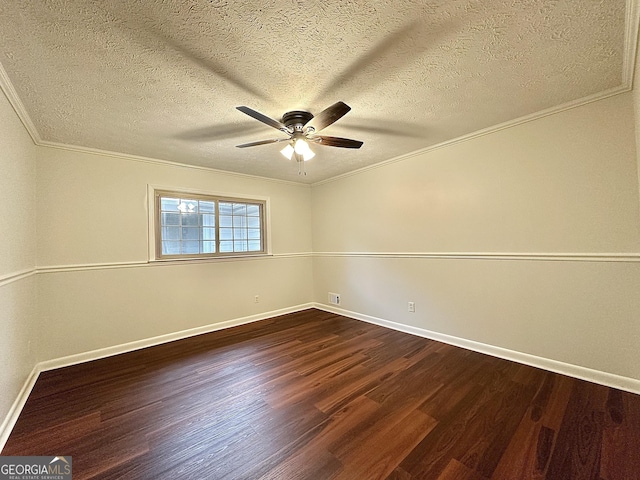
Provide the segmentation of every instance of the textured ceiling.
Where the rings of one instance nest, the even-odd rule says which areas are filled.
[[[623,85],[625,61],[625,0],[496,0],[488,1],[334,0],[317,1],[283,0],[235,2],[231,0],[66,0],[28,1],[0,0],[0,61],[44,144],[55,143],[130,154],[268,177],[312,183]],[[281,143],[238,150],[237,144],[283,136],[277,131],[237,111],[235,106],[246,105],[278,120],[287,110],[304,109],[316,114],[340,99],[353,107],[347,115],[321,133],[365,141],[360,150],[313,146],[317,157],[306,163],[308,176],[299,178],[295,164],[280,155]]]

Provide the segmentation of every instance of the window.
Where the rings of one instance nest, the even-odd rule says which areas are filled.
[[[156,258],[214,257],[218,256],[259,254],[266,253],[265,238],[265,201],[229,198],[169,191],[155,191],[156,233]]]

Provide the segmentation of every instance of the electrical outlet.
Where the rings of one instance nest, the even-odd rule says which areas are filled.
[[[340,294],[334,293],[329,292],[328,295],[329,304],[340,305],[341,300],[340,298]]]
[[[413,313],[415,313],[415,303],[413,302],[408,302],[408,312]]]
[[[254,298],[254,303],[259,303],[259,295],[255,295]]]

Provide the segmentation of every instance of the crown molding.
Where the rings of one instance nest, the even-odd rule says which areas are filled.
[[[572,109],[614,96],[631,91],[631,85],[623,84],[623,85],[572,101],[505,122],[480,130],[414,151],[371,165],[366,166],[355,170],[320,181],[311,184],[312,188],[336,181],[371,170],[395,163],[407,160],[411,158],[429,153],[435,150],[443,148],[491,134]]]
[[[20,99],[6,71],[0,62],[0,88],[4,93],[6,97],[30,136],[35,145],[39,145],[43,142],[24,105]]]
[[[117,152],[110,151],[88,147],[53,142],[42,139],[35,125],[18,95],[5,69],[0,62],[0,88],[3,92],[36,146],[51,148],[87,154],[117,158],[151,164],[166,166],[180,167],[205,171],[224,175],[277,183],[310,188],[310,184],[241,173],[217,169],[209,167],[195,165]]]
[[[41,147],[45,147],[99,156],[103,156],[156,165],[178,167],[199,170],[222,175],[231,176],[254,180],[266,181],[300,187],[301,186],[309,188],[310,184],[280,179],[242,173],[202,166],[136,155],[105,150],[94,148],[47,141],[43,140],[35,144]]]
[[[247,174],[201,166],[153,158],[43,140],[18,95],[4,67],[0,64],[0,88],[3,92],[34,142],[38,146],[90,154],[112,157],[158,165],[183,167],[239,177],[299,186],[314,187],[335,181],[373,169],[412,158],[435,150],[483,136],[603,99],[630,91],[633,87],[640,20],[640,0],[626,0],[625,27],[623,50],[623,65],[621,75],[621,85],[617,87],[537,112],[430,146],[371,165],[313,183],[306,183]]]
[[[620,86],[591,95],[505,122],[411,152],[393,158],[320,181],[310,184],[314,187],[329,183],[387,165],[406,160],[442,148],[477,138],[568,110],[624,93],[631,91],[633,87],[640,21],[640,0],[626,0],[625,25],[623,52],[622,82]]]
[[[624,53],[622,79],[623,85],[627,86],[629,90],[633,88],[635,67],[637,54],[638,37],[640,22],[640,2],[637,0],[626,0],[626,9],[624,45]]]

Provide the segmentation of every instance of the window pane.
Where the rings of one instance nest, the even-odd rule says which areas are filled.
[[[231,227],[232,225],[232,218],[234,217],[228,216],[220,216],[219,221],[220,227]]]
[[[197,213],[198,211],[198,201],[193,199],[181,199],[179,204],[177,208],[183,213]]]
[[[166,240],[179,241],[180,239],[180,227],[163,227],[162,230],[162,240]]]
[[[233,226],[236,227],[246,227],[247,221],[246,217],[242,216],[234,216],[233,219]]]
[[[165,255],[173,255],[180,254],[180,242],[164,241],[162,243],[162,254]]]
[[[263,204],[241,200],[220,200],[214,196],[195,195],[166,192],[159,192],[156,205],[160,222],[158,232],[160,236],[158,256],[165,255],[171,256],[186,255],[217,255],[221,253],[246,252],[260,252],[264,247]]]
[[[198,226],[199,224],[199,217],[198,215],[193,213],[188,213],[190,214],[184,214],[181,216],[182,220],[182,225],[185,226]]]
[[[202,225],[208,227],[214,227],[215,225],[215,215],[211,214],[203,214],[202,216],[201,214],[202,221]]]
[[[184,240],[181,244],[182,248],[180,253],[187,254],[196,254],[200,253],[199,250],[199,242],[197,241],[188,241],[184,242]]]
[[[211,201],[202,201],[202,199],[199,203],[199,209],[200,213],[207,213],[207,212],[211,213],[215,213],[215,202]]]
[[[180,225],[180,214],[178,213],[162,213],[162,225]]]
[[[200,229],[196,227],[183,227],[182,230],[182,239],[183,241],[188,240],[192,240],[196,241],[200,239]]]
[[[161,204],[161,210],[164,211],[178,211],[177,207],[178,207],[179,202],[180,204],[179,199],[166,197],[162,197],[160,198]]]
[[[232,204],[227,202],[219,202],[219,213],[221,216],[224,215],[232,215],[233,211],[232,206]]]
[[[233,203],[233,215],[240,215],[245,216],[246,214],[247,208],[246,204]]]
[[[202,231],[202,240],[215,240],[215,229],[213,228],[203,228]]]

